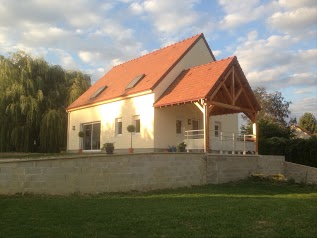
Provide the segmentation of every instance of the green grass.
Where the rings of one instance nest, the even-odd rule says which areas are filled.
[[[265,182],[255,182],[250,180],[236,183],[157,191],[144,193],[135,192],[131,193],[92,195],[48,196],[30,195],[0,196],[0,237],[94,237],[317,237],[317,186],[302,186],[294,184]]]

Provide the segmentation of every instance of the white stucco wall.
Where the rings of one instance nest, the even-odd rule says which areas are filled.
[[[190,50],[179,62],[169,73],[159,85],[154,89],[155,97],[155,102],[171,84],[176,78],[183,70],[188,69],[192,67],[208,63],[214,61],[203,39],[200,39]]]
[[[156,108],[154,112],[155,118],[155,123],[154,127],[155,129],[154,140],[154,144],[155,148],[167,148],[172,145],[176,146],[185,139],[184,134],[185,130],[192,130],[192,120],[199,120],[199,129],[203,129],[203,115],[201,111],[193,104],[185,104],[176,106],[161,108]],[[213,131],[215,122],[221,122],[221,131],[229,132],[230,134],[239,132],[238,118],[238,114],[228,114],[230,115],[212,116],[210,118],[210,135],[211,137],[215,134]],[[176,120],[182,120],[182,134],[176,134]],[[187,124],[189,119],[191,120],[191,124]]]
[[[203,118],[201,111],[193,104],[183,104],[185,105],[173,106],[174,107],[156,108],[155,111],[155,136],[154,134],[155,142],[155,148],[168,148],[168,146],[176,146],[184,140],[184,132],[187,130],[192,130],[192,123],[190,126],[188,123],[188,119],[192,120],[196,120],[200,121],[200,127],[203,128],[202,122]],[[177,135],[176,131],[176,120],[182,120],[182,133]]]
[[[154,110],[153,106],[154,100],[154,94],[149,94],[132,98],[109,103],[70,112],[69,113],[68,140],[68,150],[79,150],[79,140],[78,133],[81,127],[81,124],[93,122],[101,122],[101,130],[100,141],[101,146],[106,142],[115,142],[115,148],[117,149],[130,148],[130,134],[126,129],[127,126],[133,123],[133,116],[140,115],[141,127],[140,133],[133,135],[133,148],[154,148],[154,130],[153,126],[154,122]],[[115,118],[122,118],[122,135],[115,136]],[[75,130],[72,130],[73,126],[75,126]]]
[[[210,117],[210,121],[209,128],[211,132],[211,136],[213,137],[214,135],[213,130],[214,132],[214,128],[215,122],[220,122],[221,124],[221,131],[226,134],[239,133],[239,124],[238,119],[239,115],[238,113],[236,114],[232,114],[216,116],[212,116]]]

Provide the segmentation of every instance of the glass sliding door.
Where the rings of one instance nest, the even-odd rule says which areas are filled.
[[[84,139],[84,150],[99,150],[100,148],[100,128],[101,130],[100,122],[96,123],[92,123],[86,124],[83,125],[84,136],[83,141]]]

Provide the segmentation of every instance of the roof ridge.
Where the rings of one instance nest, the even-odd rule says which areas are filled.
[[[212,61],[204,64],[198,65],[190,68],[188,69],[193,69],[206,66],[206,65],[214,63],[218,63],[225,60],[232,58],[232,59],[236,57],[237,56],[229,56],[229,57],[221,59],[221,60]]]
[[[141,58],[158,52],[159,51],[160,51],[169,47],[171,47],[175,45],[179,44],[183,42],[191,39],[198,36],[203,35],[203,33],[200,33],[185,39],[178,42],[173,43],[162,48],[160,48],[148,53],[132,59],[124,62],[120,64],[113,66],[113,68],[115,68],[123,65],[130,62],[137,60]]]

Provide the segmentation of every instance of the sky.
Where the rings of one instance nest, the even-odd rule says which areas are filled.
[[[52,64],[57,64],[66,69],[81,70],[90,75],[93,83],[114,66],[176,42],[183,40],[199,33],[203,33],[211,49],[217,60],[235,55],[238,59],[243,70],[252,88],[265,87],[268,92],[280,91],[286,100],[291,102],[291,116],[298,118],[306,112],[312,112],[317,119],[317,0],[311,0],[217,0],[82,0],[0,0],[0,55],[8,56],[10,53],[22,50],[30,54],[34,57],[43,57]]]

